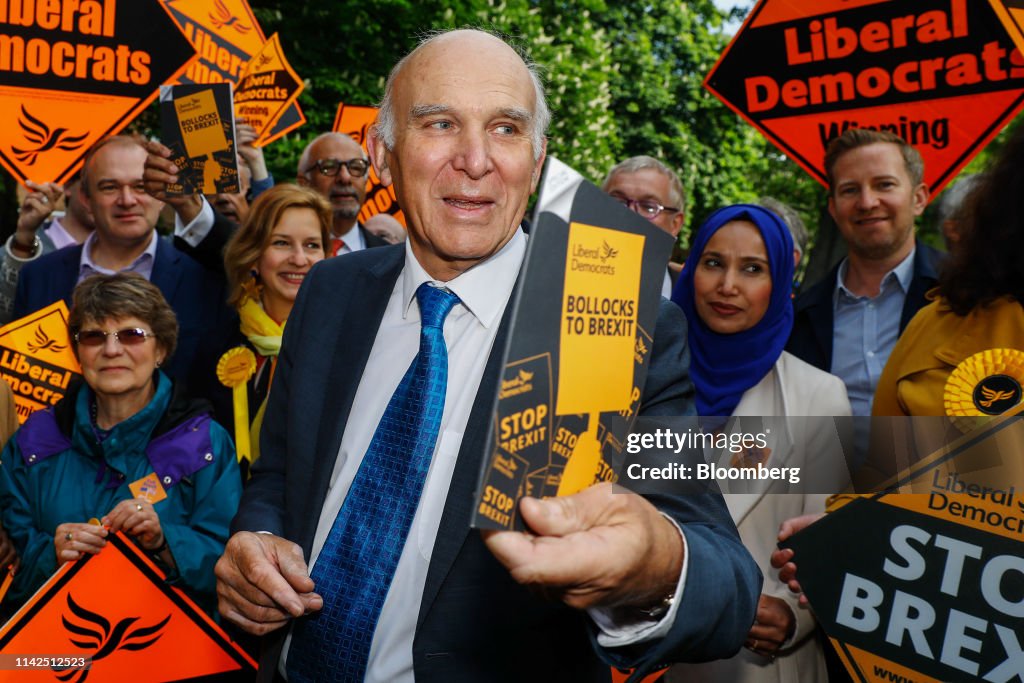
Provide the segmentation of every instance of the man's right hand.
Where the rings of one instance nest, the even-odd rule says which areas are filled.
[[[202,195],[168,196],[166,191],[168,184],[177,182],[179,169],[171,160],[171,150],[160,143],[153,141],[148,141],[144,144],[148,155],[144,167],[143,178],[144,186],[148,194],[170,205],[180,218],[184,225],[190,224],[200,212],[202,208]]]
[[[262,635],[284,626],[290,619],[322,608],[324,600],[316,593],[300,547],[292,542],[274,535],[239,532],[230,538],[214,570],[217,578],[218,608],[223,616],[251,634]]]
[[[47,182],[38,184],[28,180],[25,185],[28,191],[19,212],[13,244],[27,254],[31,251],[36,232],[53,211],[55,205],[63,193],[63,187],[57,183]]]

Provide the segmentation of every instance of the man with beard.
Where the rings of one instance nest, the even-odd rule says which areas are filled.
[[[366,178],[370,164],[360,145],[345,133],[329,132],[320,135],[310,142],[301,155],[298,166],[297,183],[313,188],[330,201],[334,214],[332,229],[332,244],[327,246],[328,257],[358,251],[368,247],[386,246],[388,242],[358,224],[357,218],[366,196]]]
[[[828,207],[848,248],[848,255],[824,279],[799,296],[795,303],[795,319],[787,350],[815,366],[838,376],[845,382],[854,416],[870,416],[874,389],[898,337],[914,314],[927,303],[925,293],[935,285],[941,253],[915,240],[914,223],[927,204],[929,190],[923,181],[923,161],[919,153],[901,138],[891,133],[850,128],[828,145],[825,162],[830,189]]]

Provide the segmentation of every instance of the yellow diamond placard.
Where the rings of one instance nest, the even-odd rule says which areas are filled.
[[[58,301],[30,315],[10,323],[0,329],[0,377],[10,385],[14,394],[19,422],[23,423],[31,413],[54,404],[64,396],[71,381],[82,372],[72,349],[72,343],[67,326],[68,310],[64,301]]]

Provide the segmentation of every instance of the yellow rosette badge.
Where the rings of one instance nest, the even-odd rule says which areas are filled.
[[[246,386],[248,381],[256,371],[256,356],[248,347],[240,346],[229,350],[219,359],[216,369],[218,380],[224,385],[232,389],[236,450],[239,463],[244,458],[250,462],[252,453],[249,428],[248,400]]]
[[[977,421],[970,418],[1000,415],[1018,405],[1022,400],[1024,380],[1024,350],[996,348],[979,352],[962,361],[951,373],[944,390],[944,401],[946,413],[964,433],[976,426]]]

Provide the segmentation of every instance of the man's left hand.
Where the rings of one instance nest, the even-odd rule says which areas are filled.
[[[519,583],[538,588],[544,595],[553,595],[575,608],[626,606],[644,608],[657,605],[674,591],[682,569],[684,547],[679,530],[651,504],[640,496],[620,490],[614,493],[611,483],[604,483],[571,496],[541,500],[527,497],[520,501],[520,514],[533,533],[507,531],[485,532],[484,539],[489,549]]]

